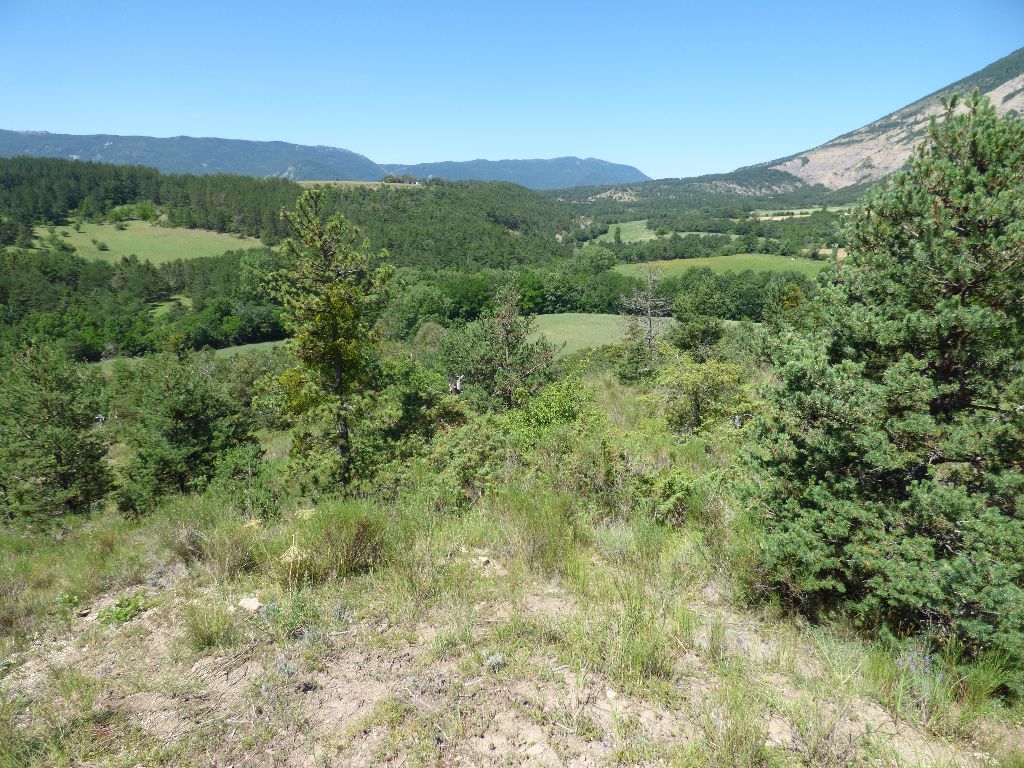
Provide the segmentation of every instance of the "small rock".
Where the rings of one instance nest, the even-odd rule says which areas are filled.
[[[87,607],[81,609],[77,611],[77,616],[83,618],[88,617],[91,612],[91,608]]]
[[[263,607],[257,597],[246,597],[238,601],[238,607],[239,607],[250,612],[254,612],[259,611],[260,608]]]
[[[613,690],[611,689],[607,689],[606,691],[606,695],[607,699],[612,700],[613,700],[617,697],[617,693]]]

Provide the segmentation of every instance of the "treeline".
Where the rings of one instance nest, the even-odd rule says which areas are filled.
[[[264,276],[278,267],[280,255],[269,249],[228,252],[221,256],[173,262],[157,266],[130,256],[114,264],[81,258],[59,238],[51,237],[43,249],[0,249],[0,347],[17,348],[47,340],[58,340],[73,358],[93,361],[108,357],[144,354],[171,345],[190,348],[217,347],[283,338],[279,309],[265,292]]]
[[[659,287],[664,295],[678,302],[681,297],[693,311],[705,316],[728,320],[761,322],[769,319],[785,305],[801,304],[818,293],[818,282],[798,272],[774,272],[747,270],[739,272],[716,273],[705,267],[689,269],[676,277],[664,279]]]
[[[705,232],[745,236],[750,235],[762,238],[773,238],[781,241],[792,240],[807,244],[837,242],[845,214],[825,209],[811,211],[810,215],[788,216],[779,220],[772,220],[752,215],[746,211],[728,211],[720,209],[716,211],[707,210],[657,214],[648,218],[647,227],[653,231]]]

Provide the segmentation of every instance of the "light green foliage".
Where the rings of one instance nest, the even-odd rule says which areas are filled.
[[[672,428],[681,432],[695,432],[718,424],[728,417],[746,418],[752,412],[753,404],[747,393],[744,370],[737,364],[710,359],[699,363],[684,355],[662,368],[657,380],[657,393],[667,421]]]
[[[111,479],[104,460],[105,446],[96,432],[96,418],[101,414],[99,377],[97,373],[71,361],[58,348],[32,347],[4,358],[0,379],[0,518],[46,521],[67,513],[89,511],[106,493]]]
[[[284,308],[285,325],[293,337],[288,346],[302,368],[291,377],[294,395],[290,401],[301,411],[317,410],[311,421],[330,420],[334,435],[325,441],[309,443],[333,448],[333,466],[326,472],[333,482],[346,481],[350,470],[349,397],[366,379],[371,350],[370,329],[386,298],[384,289],[394,270],[382,264],[387,252],[374,252],[340,213],[325,219],[323,191],[316,189],[304,191],[293,211],[283,212],[294,234],[283,246],[289,266],[272,276],[275,291]]]
[[[100,610],[97,619],[103,626],[118,626],[134,619],[149,607],[149,602],[145,594],[140,592],[130,595],[124,595],[118,598],[114,604]]]
[[[778,589],[811,612],[837,609],[870,627],[882,625],[964,643],[970,654],[996,651],[1019,664],[1024,655],[1024,339],[1024,226],[1024,123],[1012,117],[998,118],[992,105],[973,95],[960,113],[951,107],[911,158],[910,169],[871,193],[852,216],[848,257],[832,267],[815,308],[821,321],[814,331],[784,335],[778,357],[779,384],[773,395],[775,414],[767,428],[764,568],[765,588]]]
[[[582,383],[582,372],[588,361],[582,361],[558,380],[544,387],[520,409],[509,413],[507,420],[510,432],[520,440],[526,443],[532,442],[555,426],[573,423],[584,417],[592,417],[596,416],[589,407],[593,400],[593,392]]]

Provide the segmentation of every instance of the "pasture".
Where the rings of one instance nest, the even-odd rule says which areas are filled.
[[[534,338],[545,336],[549,341],[557,346],[565,345],[558,355],[567,355],[582,349],[611,344],[619,341],[625,336],[625,328],[623,318],[616,314],[575,313],[536,315],[534,327]],[[671,318],[657,318],[656,321],[663,331],[671,322]]]
[[[71,225],[56,227],[56,231],[63,241],[73,246],[81,257],[114,262],[132,254],[156,264],[176,260],[219,255],[229,250],[260,247],[260,240],[205,230],[167,227],[158,226],[145,221],[130,221],[125,223],[125,230],[119,230],[112,224],[81,223],[79,233]],[[36,227],[35,234],[42,239],[49,235],[47,227]],[[98,243],[105,243],[109,250],[99,250]]]
[[[660,271],[663,277],[674,277],[690,269],[706,267],[717,273],[730,271],[737,272],[748,270],[758,271],[797,272],[811,278],[815,277],[828,262],[808,259],[787,257],[771,254],[733,254],[703,258],[662,260],[647,262],[616,265],[615,269],[626,275],[639,275],[645,268],[654,267]]]
[[[614,229],[620,226],[622,242],[627,243],[645,242],[659,238],[654,231],[646,228],[647,220],[636,220],[610,225],[609,231],[597,237],[593,242],[600,243],[614,242]],[[682,236],[692,235],[705,236],[723,233],[715,233],[699,231],[677,231],[664,236],[669,238],[673,233]],[[731,239],[736,239],[738,235],[730,234]]]
[[[615,228],[619,227],[621,231],[621,238],[624,243],[642,242],[656,239],[657,236],[654,231],[646,228],[647,220],[634,220],[610,225],[608,232],[596,238],[596,242],[613,242]]]

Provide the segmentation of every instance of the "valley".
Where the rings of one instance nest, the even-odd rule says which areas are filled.
[[[1024,764],[1024,129],[1019,113],[1024,59],[1020,50],[942,91],[811,151],[727,173],[653,181],[635,168],[589,158],[384,164],[344,149],[278,142],[0,131],[0,768],[236,766],[327,767],[1021,768]],[[423,122],[436,113],[395,102]],[[445,51],[416,51],[425,67]]]

